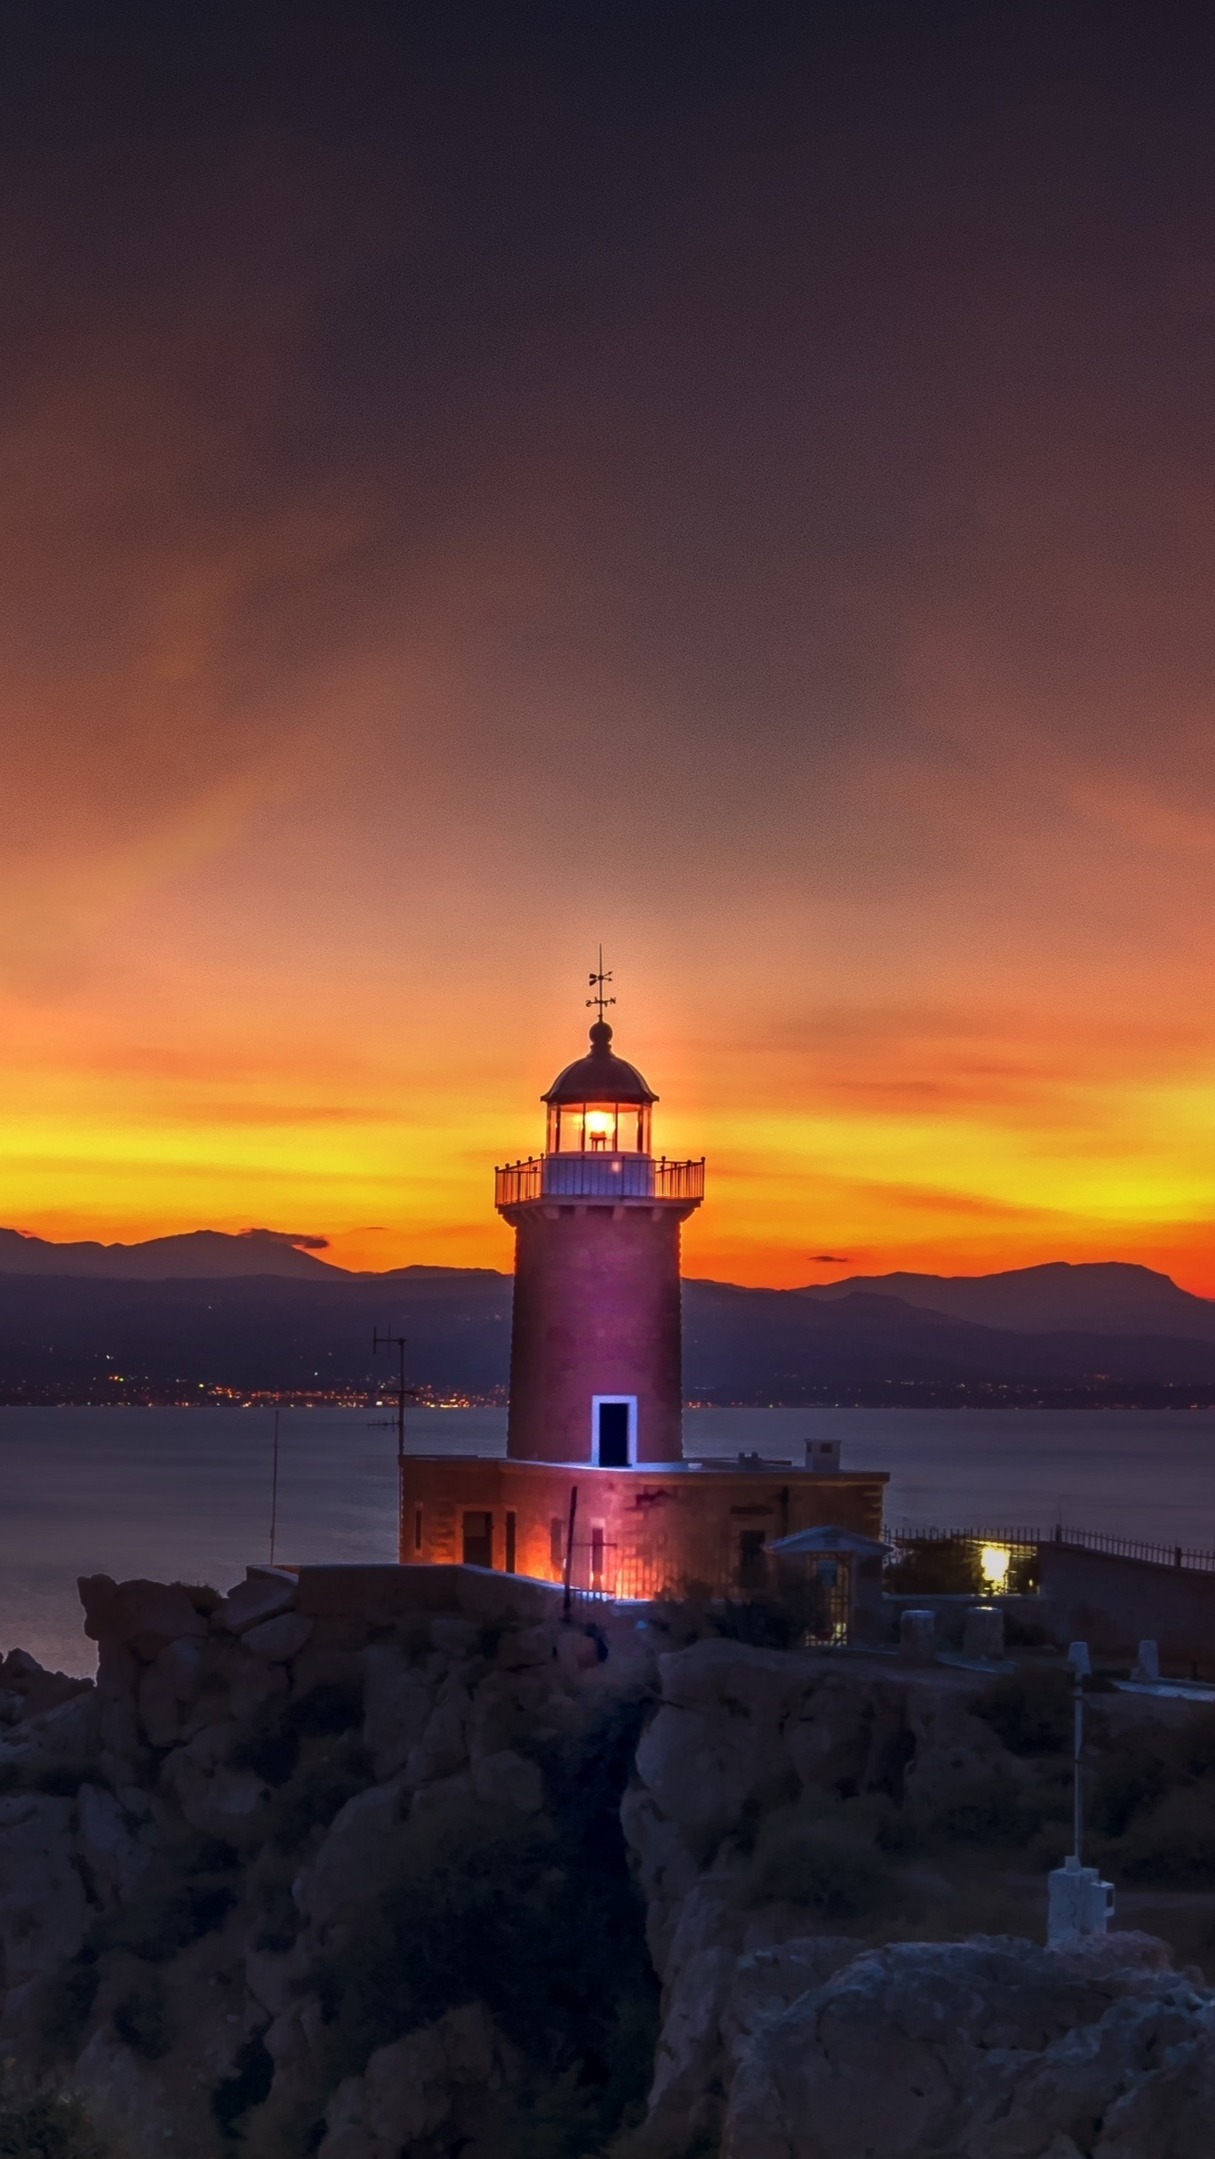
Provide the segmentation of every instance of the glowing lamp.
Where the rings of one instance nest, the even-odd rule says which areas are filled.
[[[1007,1588],[1012,1554],[1007,1547],[986,1543],[980,1550],[980,1569],[986,1590],[992,1594],[1002,1594]]]

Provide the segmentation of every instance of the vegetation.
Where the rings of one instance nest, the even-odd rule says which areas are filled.
[[[986,1722],[1013,1755],[1024,1756],[1060,1754],[1071,1742],[1074,1708],[1073,1681],[1069,1670],[1048,1666],[1038,1670],[1021,1671],[996,1678],[973,1700],[973,1712]]]
[[[982,1571],[981,1558],[982,1545],[980,1539],[963,1535],[927,1536],[900,1539],[899,1557],[885,1569],[884,1587],[893,1594],[985,1597],[991,1589]],[[1011,1551],[1006,1590],[1015,1595],[1035,1589],[1036,1555],[1030,1547]]]
[[[162,1986],[150,1979],[132,1988],[115,2007],[113,2021],[116,2033],[123,2043],[146,2060],[157,2060],[167,2053],[173,2043],[174,2035]]]
[[[302,1749],[307,1738],[343,1735],[362,1723],[363,1709],[361,1688],[349,1682],[332,1682],[316,1686],[302,1696],[274,1695],[250,1718],[246,1729],[231,1756],[232,1765],[249,1769],[266,1783],[277,1787],[287,1783],[299,1767]]]
[[[263,2035],[253,2034],[242,2048],[232,2073],[218,2082],[212,2094],[211,2109],[217,2126],[226,2139],[232,2139],[243,2118],[269,2096],[274,2074],[274,2061],[265,2045]]]
[[[685,1647],[702,1638],[724,1638],[755,1647],[783,1650],[793,1649],[822,1638],[828,1630],[829,1616],[827,1594],[814,1578],[789,1572],[779,1584],[749,1597],[723,1598],[705,1582],[686,1581],[677,1597],[658,1600],[652,1608],[652,1622],[671,1637],[673,1647]]]
[[[0,2064],[0,2159],[106,2159],[105,2149],[88,2122],[87,2116],[78,2103],[57,2092],[19,2093],[14,2083],[11,2062]]]
[[[749,1888],[755,1902],[787,1902],[806,1906],[817,1918],[834,1924],[869,1916],[889,1904],[894,1886],[892,1868],[867,1825],[858,1820],[855,1830],[844,1819],[826,1820],[793,1808],[775,1816],[761,1832],[752,1861]]]
[[[636,1741],[640,1704],[611,1707],[593,1728],[532,1749],[544,1772],[548,1813],[528,1819],[470,1803],[403,1824],[401,1865],[395,1882],[314,1976],[326,2025],[330,2081],[360,2072],[372,2051],[466,2003],[480,2001],[524,2063],[524,2086],[502,2131],[504,2159],[585,2159],[620,2128],[644,2098],[657,2026],[657,1988],[645,1945],[643,1912],[629,1872],[619,1819],[619,1800]]]

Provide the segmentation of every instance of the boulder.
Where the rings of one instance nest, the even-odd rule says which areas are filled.
[[[704,2127],[703,2102],[708,2091],[718,2083],[722,2019],[734,1980],[740,1924],[727,1883],[708,1879],[696,1884],[682,1902],[665,1966],[661,2032],[656,2050],[649,2105],[652,2116],[668,2116],[692,2130]]]
[[[1172,1974],[1141,1969],[1093,1972],[1025,1941],[983,1938],[956,1944],[901,1943],[864,1954],[757,2027],[742,2051],[727,2110],[722,2159],[941,2159],[1060,2159],[1083,2152],[1087,2159],[1208,2159],[1215,2094],[1215,1994]]]
[[[473,1766],[472,1787],[477,1798],[485,1804],[504,1807],[528,1814],[538,1813],[544,1806],[544,1787],[542,1774],[537,1764],[510,1750],[484,1757]]]
[[[467,1723],[467,1749],[472,1762],[511,1748],[552,1728],[556,1710],[562,1722],[567,1714],[568,1697],[564,1684],[552,1668],[531,1667],[513,1671],[493,1670],[477,1685]]]
[[[80,1948],[88,1915],[83,1884],[74,1862],[73,1822],[74,1802],[69,1798],[27,1793],[0,1799],[0,1993],[49,1975]]]
[[[15,1721],[19,1718],[40,1715],[83,1693],[91,1693],[92,1681],[43,1668],[31,1654],[17,1647],[0,1660],[0,1698],[13,1700],[12,1718],[0,1716],[0,1721]]]
[[[282,1572],[250,1572],[246,1580],[233,1588],[217,1607],[211,1620],[215,1631],[225,1631],[239,1636],[258,1624],[277,1617],[293,1609],[297,1603],[298,1585],[295,1577]]]
[[[956,1801],[963,1792],[1023,1785],[1032,1775],[1031,1767],[1008,1751],[987,1722],[970,1712],[971,1692],[943,1686],[920,1683],[908,1687],[905,1697],[909,1739],[903,1791],[908,1805],[927,1815]]]
[[[785,1742],[791,1764],[804,1787],[836,1792],[849,1787],[858,1792],[889,1788],[900,1779],[910,1743],[907,1724],[907,1688],[868,1679],[859,1682],[856,1673],[832,1671],[801,1696],[785,1728]]]
[[[256,1657],[270,1663],[287,1663],[305,1647],[313,1631],[313,1622],[303,1614],[289,1612],[251,1626],[243,1635],[243,1646]]]
[[[423,1784],[452,1775],[464,1767],[468,1759],[467,1733],[472,1704],[469,1694],[463,1687],[449,1684],[429,1716],[421,1737],[409,1753],[406,1764],[406,1775],[411,1783]]]
[[[510,2060],[483,2005],[470,2004],[451,2010],[435,2022],[373,2053],[362,2076],[341,2083],[326,2113],[326,2132],[317,2159],[398,2159],[403,2150],[461,2151],[493,2114],[510,2077]]]
[[[482,1629],[472,1621],[456,1614],[440,1612],[431,1619],[429,1632],[434,1648],[448,1657],[459,1659],[471,1656],[480,1642]]]
[[[356,1795],[338,1812],[308,1869],[293,1883],[293,1896],[306,1921],[321,1932],[376,1897],[391,1881],[399,1865],[403,1838],[400,1780]]]
[[[495,1660],[501,1670],[512,1671],[552,1665],[556,1656],[557,1630],[550,1624],[537,1624],[530,1626],[518,1626],[507,1628],[498,1645]]]
[[[139,1714],[141,1726],[149,1743],[157,1749],[175,1745],[181,1735],[184,1706],[190,1702],[200,1687],[204,1670],[205,1643],[197,1637],[183,1637],[169,1643],[143,1672],[139,1682]]]
[[[125,1805],[110,1789],[86,1782],[78,1791],[76,1803],[76,1843],[86,1875],[100,1903],[113,1907],[130,1895],[158,1851],[159,1838],[142,1793],[129,1793]]]
[[[269,1663],[247,1653],[242,1644],[233,1642],[222,1649],[217,1669],[219,1678],[228,1686],[229,1713],[236,1722],[245,1723],[275,1695],[285,1693],[289,1685],[288,1675],[281,1665]]]
[[[389,1644],[368,1646],[361,1659],[364,1682],[364,1716],[363,1739],[372,1757],[373,1771],[377,1779],[387,1778],[403,1767],[412,1749],[419,1743],[433,1706],[433,1692]]]
[[[202,1835],[228,1838],[245,1829],[270,1797],[268,1787],[252,1770],[231,1765],[228,1756],[240,1733],[240,1727],[232,1720],[209,1725],[167,1756],[161,1770],[161,1786],[172,1795],[185,1821]]]
[[[91,1686],[39,1714],[25,1718],[5,1733],[5,1754],[30,1766],[71,1763],[83,1764],[92,1757],[99,1743],[100,1703],[95,1691]]]
[[[205,1635],[206,1623],[181,1584],[162,1584],[137,1578],[117,1584],[107,1575],[79,1578],[78,1587],[85,1613],[85,1633],[92,1639],[129,1645],[142,1660],[151,1661],[168,1642],[184,1637]]]
[[[698,1877],[697,1861],[677,1826],[665,1817],[645,1788],[635,1785],[626,1790],[621,1806],[622,1828],[634,1862],[645,1901],[647,1943],[654,1967],[663,1978],[681,1904]]]
[[[726,1641],[706,1640],[659,1660],[663,1702],[637,1747],[636,1770],[661,1810],[699,1850],[709,1851],[735,1825],[745,1805],[787,1787],[793,1776],[783,1737],[783,1723],[792,1703],[805,1695],[807,1673],[796,1658]]]

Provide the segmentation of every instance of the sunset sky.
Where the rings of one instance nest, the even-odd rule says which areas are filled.
[[[615,975],[617,1046],[657,1088],[656,1146],[709,1158],[708,1202],[686,1232],[687,1272],[780,1285],[904,1267],[966,1272],[1052,1259],[1141,1259],[1215,1295],[1215,116],[1204,10],[1061,0],[1005,6],[670,0],[176,7],[12,0],[0,31],[0,414],[0,1223],[60,1239],[258,1225],[328,1237],[342,1265],[510,1264],[490,1171],[542,1142],[541,1090],[584,1042],[586,977],[601,938]]]

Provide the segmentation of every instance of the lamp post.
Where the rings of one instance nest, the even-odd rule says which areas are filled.
[[[1073,1946],[1086,1937],[1107,1933],[1114,1906],[1113,1885],[1101,1879],[1098,1868],[1083,1865],[1083,1811],[1084,1682],[1091,1674],[1091,1660],[1087,1643],[1079,1641],[1070,1644],[1067,1660],[1073,1675],[1073,1850],[1061,1867],[1052,1871],[1048,1879],[1048,1947],[1062,1948]]]

